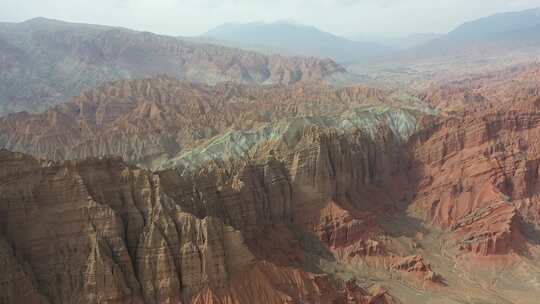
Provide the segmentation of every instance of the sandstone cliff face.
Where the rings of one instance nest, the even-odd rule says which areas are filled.
[[[111,80],[148,77],[163,74],[196,82],[215,84],[224,81],[233,81],[252,84],[289,84],[298,82],[325,81],[340,81],[347,78],[345,69],[332,61],[312,58],[289,58],[278,56],[268,56],[246,51],[207,44],[200,44],[184,41],[176,38],[118,28],[93,25],[76,24],[41,18],[15,24],[5,23],[0,26],[0,66],[5,67],[7,58],[14,59],[2,72],[2,86],[0,86],[0,113],[26,110],[33,112],[41,111],[83,91]]]
[[[14,268],[26,267],[28,289],[54,303],[73,302],[93,303],[98,302],[122,303],[126,302],[175,303],[188,298],[204,286],[222,286],[228,278],[228,271],[237,270],[250,263],[251,258],[239,233],[216,218],[209,217],[201,219],[180,210],[161,188],[159,177],[143,170],[126,167],[119,159],[92,160],[62,164],[39,162],[23,155],[2,152],[2,219],[2,234],[7,241],[6,252]],[[20,287],[16,280],[9,280],[4,294],[10,295]],[[226,260],[225,252],[234,255]]]
[[[168,149],[173,157],[163,168],[171,168],[155,174],[123,165],[119,159],[54,162],[34,160],[23,155],[6,153],[6,161],[15,168],[32,162],[28,175],[37,177],[34,182],[19,184],[29,195],[0,191],[2,195],[12,195],[15,202],[29,200],[38,208],[33,217],[23,217],[24,211],[4,206],[6,237],[16,252],[21,252],[20,263],[28,261],[36,279],[32,285],[38,294],[53,302],[127,302],[164,303],[213,301],[217,303],[250,303],[255,295],[270,303],[294,302],[343,303],[395,302],[385,291],[367,291],[352,284],[340,287],[331,276],[306,272],[303,265],[309,262],[297,232],[319,235],[319,241],[335,247],[355,245],[372,229],[364,224],[374,222],[373,214],[356,211],[378,205],[377,201],[364,199],[366,189],[379,190],[401,173],[407,162],[400,149],[419,124],[420,110],[392,108],[363,106],[375,103],[402,103],[386,92],[359,87],[339,90],[317,86],[278,87],[266,89],[226,84],[213,88],[183,83],[164,77],[148,80],[120,82],[91,91],[42,115],[14,114],[3,119],[4,138],[10,147],[55,159],[83,158],[92,155],[117,154],[133,160],[156,159]],[[116,138],[120,134],[141,147],[135,156]],[[380,254],[381,247],[374,240],[366,239],[366,254]],[[43,253],[33,240],[34,236],[47,241],[48,258]],[[56,257],[54,249],[72,245],[77,248]],[[84,149],[82,154],[74,153],[84,139],[93,150]],[[227,134],[204,140],[215,135],[219,128],[232,128]],[[197,135],[193,130],[204,130],[205,126],[214,126],[214,130]],[[55,206],[40,211],[42,200]],[[173,153],[189,146],[190,155]],[[105,138],[112,146],[95,144]],[[36,223],[23,230],[17,228],[29,222]],[[50,231],[70,234],[60,238]],[[270,122],[280,116],[286,117],[276,124]],[[235,113],[241,113],[246,118],[238,121]],[[52,224],[59,218],[65,219],[66,223]],[[46,227],[37,234],[32,227]],[[245,128],[261,130],[251,134]],[[7,288],[11,294],[15,287],[10,284]],[[60,275],[65,268],[73,270]]]
[[[315,213],[333,197],[345,202],[347,195],[355,195],[355,187],[385,179],[392,175],[392,170],[379,170],[378,166],[389,162],[399,166],[395,151],[401,142],[389,131],[380,135],[387,137],[387,148],[374,159],[379,147],[365,135],[354,141],[318,131],[308,136],[303,150],[270,158],[262,165],[237,162],[228,167],[212,166],[188,176],[172,170],[156,174],[124,165],[119,159],[94,159],[61,163],[37,160],[21,154],[2,152],[0,226],[7,243],[3,265],[12,265],[9,277],[20,277],[24,285],[13,279],[2,286],[7,303],[19,300],[15,293],[23,287],[31,297],[56,303],[69,302],[93,303],[98,302],[121,303],[129,302],[160,303],[194,302],[235,303],[250,303],[255,295],[267,303],[300,302],[323,303],[368,303],[374,299],[390,304],[394,300],[384,292],[373,294],[352,285],[344,289],[337,286],[331,278],[307,273],[291,260],[288,267],[260,253],[255,240],[263,238],[265,233],[282,226],[288,234],[288,226],[308,227],[303,214]],[[351,167],[351,160],[363,163],[366,167]],[[294,173],[290,172],[289,162],[297,164]],[[344,184],[345,174],[354,177]],[[24,276],[19,269],[28,264]]]
[[[460,247],[484,255],[505,253],[512,248],[517,249],[522,243],[518,227],[524,222],[538,227],[536,183],[538,157],[537,153],[539,122],[537,95],[534,90],[520,86],[519,77],[515,77],[516,84],[511,94],[503,85],[498,93],[492,89],[490,94],[501,97],[505,93],[504,101],[491,97],[478,106],[472,106],[461,114],[445,119],[418,135],[411,144],[415,146],[415,172],[420,177],[414,207],[421,210],[433,223],[449,228],[462,237],[459,241]]]

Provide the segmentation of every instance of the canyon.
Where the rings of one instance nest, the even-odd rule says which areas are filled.
[[[338,88],[319,83],[306,82],[261,86],[228,82],[213,86],[187,82],[166,76],[108,82],[40,113],[19,112],[0,117],[0,239],[0,264],[5,273],[0,284],[0,303],[468,303],[536,303],[540,273],[540,203],[539,198],[540,66],[533,64],[436,83],[420,92],[392,88],[373,88],[360,85]]]
[[[469,20],[448,33],[421,34],[393,42],[401,48],[383,46],[394,38],[356,41],[293,21],[226,23],[200,36],[169,36],[120,27],[68,22],[40,17],[21,22],[0,22],[0,304],[31,303],[46,304],[179,304],[412,304],[536,304],[540,295],[540,117],[539,8]],[[131,12],[121,0],[122,18]],[[164,16],[162,22],[175,22]]]

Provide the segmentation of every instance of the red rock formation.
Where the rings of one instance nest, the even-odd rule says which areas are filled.
[[[217,135],[224,130],[246,130],[281,119],[297,117],[338,114],[361,105],[376,104],[396,104],[388,92],[360,87],[339,89],[318,85],[301,85],[290,87],[252,87],[227,83],[213,87],[186,83],[167,77],[149,79],[114,82],[84,93],[68,103],[60,105],[42,114],[33,115],[23,112],[0,118],[0,146],[13,151],[17,151],[56,160],[73,159],[111,155],[122,156],[125,160],[145,164],[150,167],[158,166],[163,160]]]
[[[488,255],[505,253],[519,245],[517,243],[523,239],[520,236],[517,221],[518,216],[515,207],[507,203],[502,203],[498,205],[495,203],[484,208],[478,209],[458,220],[451,228],[452,230],[460,240],[459,249],[471,251],[477,254],[486,256]]]
[[[537,98],[540,94],[538,83],[540,80],[540,64],[527,64],[525,65],[515,66],[501,71],[497,71],[483,74],[476,74],[465,77],[462,76],[452,81],[447,81],[442,84],[438,84],[428,88],[424,94],[424,99],[445,112],[457,112],[470,111],[476,108],[479,110],[484,110],[488,108],[498,107],[502,103],[525,101],[532,98]]]
[[[538,197],[536,192],[538,151],[540,131],[540,117],[538,113],[537,91],[529,88],[533,84],[520,78],[523,74],[530,75],[531,71],[537,71],[537,67],[524,70],[520,69],[509,76],[495,78],[495,85],[484,84],[485,78],[478,80],[478,90],[490,92],[487,99],[457,115],[444,119],[419,134],[410,144],[414,146],[415,174],[419,177],[414,206],[435,224],[452,229],[461,238],[459,247],[482,255],[503,254],[512,249],[519,249],[522,238],[519,231],[520,219],[537,226]]]
[[[177,302],[194,294],[204,286],[220,287],[227,281],[228,271],[237,271],[250,263],[250,253],[243,243],[242,235],[218,219],[210,217],[199,219],[190,214],[175,210],[171,200],[161,189],[159,177],[144,171],[127,167],[118,160],[91,160],[66,164],[40,163],[25,156],[2,152],[2,201],[0,222],[4,234],[18,258],[28,264],[35,278],[34,288],[54,302],[68,301],[95,302],[113,302],[144,301],[150,303]],[[7,285],[7,294],[16,287]],[[225,251],[233,257],[226,258]]]
[[[358,183],[371,183],[376,179],[384,179],[385,171],[369,176],[363,171],[370,166],[378,166],[378,162],[367,161],[370,155],[361,144],[367,144],[367,138],[359,137],[350,142],[331,134],[317,133],[314,129],[304,149],[282,157],[286,160],[302,159],[292,175],[287,164],[271,158],[265,164],[233,163],[228,166],[207,167],[191,176],[183,176],[174,171],[167,171],[156,174],[124,165],[119,159],[93,159],[60,163],[36,160],[24,155],[3,151],[1,157],[0,226],[15,255],[30,266],[32,277],[24,279],[32,283],[26,289],[37,290],[35,297],[44,296],[54,302],[77,301],[85,303],[99,301],[156,303],[186,301],[218,300],[227,303],[250,303],[255,294],[270,303],[288,301],[329,303],[345,294],[333,283],[327,283],[298,268],[280,268],[271,263],[286,263],[297,267],[300,261],[261,255],[253,241],[278,225],[302,225],[304,213],[316,212],[329,198],[342,196]],[[351,293],[346,296],[353,303],[363,303],[372,295]],[[19,287],[11,279],[2,292],[12,296]],[[380,155],[381,164],[395,156],[388,141],[389,150]],[[359,178],[340,184],[337,178],[346,172]],[[355,168],[346,164],[352,160],[362,161],[367,167]],[[255,266],[262,258],[270,260],[262,270]],[[213,294],[199,293],[209,287]],[[288,240],[279,251],[290,246]],[[376,294],[377,298],[385,299],[385,294]],[[346,150],[355,152],[342,155]],[[253,277],[243,275],[248,271]]]
[[[326,275],[318,275],[308,274],[300,270],[276,267],[263,262],[255,267],[242,277],[232,280],[229,287],[218,292],[208,289],[201,293],[193,300],[194,304],[250,303],[255,299],[260,303],[322,303],[345,304],[366,304],[375,303],[388,304],[397,303],[393,297],[385,290],[380,288],[369,292],[358,286],[354,280],[347,281],[344,288],[336,290]]]
[[[341,205],[349,205],[346,210],[335,202],[331,201],[325,207],[320,210],[310,222],[311,227],[307,227],[307,229],[313,231],[318,237],[330,250],[337,259],[343,261],[349,261],[356,258],[375,257],[381,257],[386,255],[386,251],[381,241],[375,240],[383,235],[383,231],[377,224],[373,213],[367,212],[361,212],[356,209],[345,202]]]
[[[332,248],[337,248],[349,246],[361,240],[362,236],[366,235],[368,231],[375,224],[369,213],[364,215],[357,211],[350,212],[342,208],[334,202],[330,202],[326,207],[320,210],[320,217],[318,221],[316,221],[317,225],[313,229],[322,241]],[[371,254],[371,246],[366,247],[366,254]]]
[[[402,257],[398,258],[391,264],[391,268],[396,270],[408,272],[420,275],[424,281],[430,281],[436,283],[442,283],[442,278],[432,270],[431,264],[425,262],[423,257],[418,255],[414,256]]]
[[[440,266],[461,267],[461,257],[520,254],[530,246],[523,225],[538,226],[540,203],[539,158],[540,118],[536,92],[519,86],[514,92],[493,92],[470,109],[449,111],[435,120],[426,119],[424,128],[407,142],[396,129],[403,127],[374,114],[379,108],[359,118],[372,122],[356,129],[323,128],[319,125],[290,124],[285,127],[299,129],[278,139],[264,139],[249,157],[234,159],[203,159],[198,166],[173,168],[155,173],[123,164],[119,158],[53,162],[5,151],[0,154],[0,261],[10,271],[0,290],[4,302],[18,301],[22,292],[28,301],[74,302],[213,303],[251,303],[255,298],[270,303],[392,303],[395,299],[385,291],[368,290],[353,283],[339,284],[340,268],[388,273],[407,281],[421,280],[423,289],[445,288],[446,273],[456,286],[462,278]],[[337,114],[369,102],[393,103],[382,91],[359,88],[335,89],[308,86],[257,88],[227,84],[214,88],[178,82],[167,77],[148,80],[120,82],[91,91],[42,115],[16,114],[4,118],[0,125],[6,143],[59,159],[87,155],[117,154],[133,160],[149,159],[178,147],[217,151],[205,139],[219,133],[261,126],[280,116]],[[415,245],[416,235],[435,231],[434,227],[442,228],[440,244]],[[399,226],[412,214],[424,221],[405,228]],[[80,148],[79,135],[89,141],[84,149]],[[325,259],[326,265],[312,265],[315,259]],[[507,101],[498,104],[492,96],[498,96]],[[435,247],[441,252],[424,254]],[[129,136],[122,144],[114,140]],[[220,130],[204,129],[215,124]],[[481,111],[480,104],[493,105]],[[399,116],[406,112],[390,112]]]

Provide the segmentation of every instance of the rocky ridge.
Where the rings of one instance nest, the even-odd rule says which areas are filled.
[[[151,77],[162,74],[195,82],[211,84],[228,81],[250,84],[290,84],[298,82],[342,82],[351,77],[344,68],[332,61],[309,58],[269,56],[243,50],[190,42],[171,37],[121,28],[71,23],[41,18],[37,18],[20,23],[0,23],[0,66],[3,70],[0,74],[0,114],[19,111],[40,112],[73,96],[77,96],[83,91],[112,80]]]
[[[537,65],[532,67],[515,69],[508,74],[504,73],[493,81],[494,75],[484,75],[475,79],[461,82],[474,89],[481,97],[472,104],[465,95],[455,96],[458,105],[463,109],[450,115],[419,134],[412,142],[420,147],[416,149],[416,162],[421,165],[417,168],[422,176],[416,198],[416,203],[432,221],[444,227],[449,227],[457,233],[463,235],[461,247],[486,255],[504,252],[522,242],[518,227],[525,221],[537,227],[535,207],[535,184],[538,136],[538,95],[534,85],[539,83],[530,75],[537,75]],[[434,102],[440,101],[440,94],[430,96]],[[530,206],[524,209],[523,204]],[[448,90],[446,85],[442,90]]]
[[[442,303],[484,302],[535,303],[538,295],[535,283],[539,273],[537,176],[538,98],[530,77],[533,66],[492,80],[482,80],[477,89],[485,94],[471,106],[448,109],[433,95],[425,94],[419,99],[396,92],[357,87],[338,89],[303,85],[263,89],[229,84],[212,87],[185,84],[168,78],[119,82],[89,92],[42,115],[20,114],[6,117],[1,124],[12,142],[52,143],[45,151],[61,150],[72,145],[65,137],[67,132],[81,132],[80,126],[87,122],[86,133],[104,136],[113,129],[142,140],[149,134],[168,134],[163,130],[200,130],[213,124],[221,127],[196,139],[174,134],[177,145],[184,147],[158,159],[160,171],[152,172],[124,164],[119,158],[57,161],[39,160],[13,152],[3,152],[0,199],[1,257],[10,270],[8,283],[2,286],[6,303],[12,303],[19,293],[28,295],[30,301],[66,302],[75,299],[83,303],[104,299],[116,302],[250,303],[256,296],[269,303],[421,303],[433,300]],[[470,102],[465,95],[455,95],[458,106]],[[61,160],[68,154],[40,154]],[[144,158],[132,158],[131,162],[144,164]],[[425,105],[439,106],[439,113]]]
[[[292,233],[287,226],[297,222],[302,227],[302,212],[316,212],[319,205],[336,193],[339,184],[332,176],[342,176],[336,170],[351,170],[350,166],[332,168],[320,163],[338,151],[358,144],[340,140],[331,134],[320,133],[306,149],[295,153],[293,158],[304,158],[307,165],[297,169],[296,175],[291,174],[281,160],[269,159],[263,166],[239,163],[234,171],[218,166],[186,177],[175,170],[164,171],[156,174],[124,165],[119,159],[93,159],[60,163],[36,160],[21,154],[3,152],[2,201],[2,234],[12,250],[5,255],[29,266],[32,272],[18,275],[31,282],[23,292],[36,298],[45,297],[54,302],[86,302],[103,301],[112,302],[143,301],[147,303],[198,301],[202,298],[237,303],[250,303],[245,290],[253,289],[266,303],[281,303],[285,301],[306,301],[327,303],[345,296],[367,304],[372,297],[391,304],[392,298],[383,293],[371,294],[349,283],[344,291],[324,276],[305,273],[294,261],[264,262],[257,247],[268,232],[283,227],[281,232]],[[9,280],[4,292],[12,303],[21,286]],[[354,174],[360,178],[349,183],[369,183],[377,177],[361,177],[365,172],[361,169]],[[370,157],[367,151],[354,149],[353,158]],[[283,290],[279,286],[286,282],[299,287]],[[235,277],[241,275],[243,280],[248,280],[237,284]],[[311,187],[318,192],[310,191],[304,187]],[[233,177],[227,172],[237,172]],[[268,239],[263,246],[271,244]],[[244,289],[238,294],[241,285]]]
[[[387,119],[396,132],[412,133],[416,127],[415,117],[417,111],[430,111],[419,100],[399,92],[389,92],[363,87],[353,87],[338,89],[326,86],[301,84],[293,86],[254,87],[228,83],[212,86],[186,83],[167,77],[113,82],[86,92],[67,103],[59,105],[41,114],[16,113],[0,118],[0,146],[9,149],[55,160],[72,159],[110,155],[120,155],[127,161],[145,165],[152,168],[162,164],[164,160],[179,156],[212,140],[215,148],[219,136],[245,142],[234,148],[248,150],[260,140],[272,140],[278,145],[280,137],[289,136],[292,145],[299,132],[308,125],[341,129],[367,128],[366,118],[374,117],[372,129]],[[406,105],[410,109],[396,110],[380,108],[381,104],[388,106]],[[380,109],[365,111],[358,108],[377,104]],[[240,154],[247,152],[242,150],[235,153]]]

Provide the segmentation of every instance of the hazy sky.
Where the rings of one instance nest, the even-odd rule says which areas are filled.
[[[540,7],[540,0],[0,0],[0,21],[16,22],[40,16],[71,21],[114,25],[172,35],[196,35],[225,22],[273,21],[285,19],[316,26],[324,30],[342,35],[349,36],[361,33],[379,35],[402,35],[418,32],[447,32],[465,21],[499,12],[513,11],[536,7]]]

